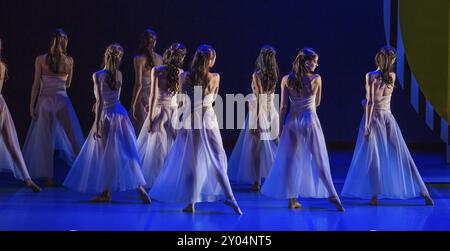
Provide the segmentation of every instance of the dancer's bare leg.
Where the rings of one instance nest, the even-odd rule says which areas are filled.
[[[14,125],[7,123],[5,123],[3,127],[1,132],[2,136],[5,140],[5,143],[6,147],[11,155],[12,158],[18,167],[21,174],[24,179],[25,185],[31,189],[35,192],[41,192],[42,190],[41,188],[34,183],[30,177],[30,176],[26,167],[26,165],[21,152],[19,148],[17,147],[16,146],[15,141],[17,141],[17,139],[13,138],[15,136],[13,132],[14,132],[12,126]]]
[[[68,105],[64,108],[57,112],[56,117],[57,119],[61,124],[70,141],[72,148],[72,149],[76,155],[78,154],[81,149],[82,145],[82,142],[79,142],[76,136],[75,129],[74,127],[73,129],[73,124],[78,123],[75,119],[76,118],[71,117],[71,114],[69,105],[71,105],[70,101],[68,101]]]
[[[429,194],[425,194],[427,195],[423,195],[425,202],[426,205],[434,205],[434,201],[432,199]]]
[[[249,168],[255,168],[256,179],[252,187],[252,191],[259,192],[260,190],[261,178],[260,163],[260,159],[259,155],[255,155],[257,156],[251,156],[254,158],[254,162],[255,166]],[[254,142],[253,146],[257,146],[256,147],[255,151],[251,151],[254,152],[259,153],[260,151],[260,146],[257,141],[261,140],[260,139],[260,135],[259,133],[255,135],[253,135],[252,140],[257,142]]]
[[[411,172],[416,183],[419,184],[421,190],[421,194],[424,198],[425,204],[428,205],[434,205],[434,201],[433,201],[425,184],[422,179],[416,166],[412,158],[412,157],[409,158],[410,164],[410,165],[412,168]]]
[[[53,178],[51,177],[47,177],[45,181],[45,186],[48,187],[52,187],[53,185]]]
[[[188,213],[195,213],[195,203],[191,203],[187,205],[182,211]]]
[[[373,195],[369,203],[369,205],[373,206],[377,206],[378,204],[378,197],[377,195]]]
[[[213,164],[215,165],[216,175],[218,181],[227,199],[223,203],[233,208],[236,214],[242,215],[243,213],[238,205],[233,193],[226,171],[226,167],[227,163],[226,158],[226,154],[222,147],[221,148],[221,143],[220,132],[216,130],[206,130],[206,137],[209,137],[208,141],[210,144],[211,151],[214,156],[210,156],[213,160]]]
[[[91,199],[91,202],[98,203],[108,203],[112,201],[111,191],[104,191],[98,196]]]
[[[256,180],[252,186],[251,190],[255,192],[259,192],[260,190],[260,182],[257,181]]]
[[[336,209],[341,212],[345,211],[334,187],[331,175],[329,168],[326,168],[328,160],[320,153],[319,140],[319,135],[314,135],[312,140],[310,142],[309,148],[311,151],[313,158],[316,163],[318,175],[324,184],[328,192],[332,196],[328,198],[328,201],[335,205]]]
[[[30,188],[33,192],[41,192],[42,190],[39,186],[34,183],[31,179],[26,179],[24,182],[26,186]]]
[[[289,199],[289,206],[288,204],[289,209],[298,209],[302,207],[302,205],[298,202],[296,198],[293,198]]]
[[[141,199],[144,204],[151,204],[151,200],[148,194],[143,186],[140,186],[138,189],[139,194]]]

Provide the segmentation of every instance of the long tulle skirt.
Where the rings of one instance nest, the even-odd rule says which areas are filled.
[[[392,198],[403,199],[421,196],[429,193],[412,158],[395,119],[390,111],[374,111],[368,142],[364,137],[364,116],[361,122],[356,145],[351,163],[342,192],[342,196],[363,198],[368,199],[377,194],[381,198]]]
[[[266,178],[269,173],[276,155],[277,147],[277,139],[273,137],[264,137],[264,134],[269,132],[262,132],[256,135],[252,134],[249,128],[249,117],[247,116],[244,129],[241,132],[237,142],[230,157],[228,165],[229,165],[228,173],[231,180],[240,183],[246,183],[261,182],[261,178]],[[278,126],[278,116],[276,116],[271,124],[274,126]],[[278,135],[278,129],[274,134]]]
[[[287,118],[280,140],[276,156],[271,171],[262,188],[261,192],[265,195],[276,198],[285,199],[301,197],[320,198],[325,198],[333,196],[337,196],[332,180],[330,171],[329,162],[326,146],[320,122],[315,111],[308,110],[301,113],[290,113]]]
[[[211,108],[204,113],[204,120],[202,129],[188,129],[182,128],[178,131],[176,139],[168,155],[161,171],[150,192],[150,196],[154,199],[167,202],[180,203],[212,202],[220,199],[224,193],[220,184],[222,180],[224,187],[231,190],[227,174],[227,159],[214,110]],[[198,120],[197,113],[194,118]]]
[[[102,117],[100,133],[101,139],[93,139],[93,129],[89,135],[64,182],[64,186],[80,192],[88,192],[97,193],[107,191],[123,191],[137,188],[146,184],[141,171],[140,159],[138,154],[134,130],[126,112],[122,105],[118,104],[109,108],[105,108]]]
[[[149,122],[148,117],[145,121],[138,138],[137,141],[139,155],[141,156],[142,170],[147,184],[146,187],[151,188],[159,174],[170,149],[175,139],[176,134],[172,126],[172,108],[169,106],[157,106],[154,117],[153,118],[152,131],[148,133],[148,126]]]
[[[4,171],[13,173],[15,178],[22,180],[31,178],[30,177],[27,170],[25,164],[17,137],[17,135],[13,121],[8,108],[2,95],[0,93],[0,172]]]
[[[84,137],[77,117],[69,97],[65,95],[54,95],[48,96],[40,95],[37,106],[37,119],[32,121],[23,148],[23,155],[31,176],[33,178],[53,177],[54,168],[53,163],[55,150],[60,150],[62,154],[61,156],[68,165],[72,164],[80,150],[84,141]]]

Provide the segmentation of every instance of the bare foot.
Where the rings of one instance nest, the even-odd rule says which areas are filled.
[[[190,204],[186,206],[182,211],[188,213],[195,213],[195,208],[194,204]]]
[[[26,186],[30,188],[31,189],[33,190],[31,191],[38,193],[36,192],[41,192],[42,190],[41,188],[34,183],[31,179],[27,179],[25,182]]]
[[[330,200],[328,201],[335,205],[337,210],[342,212],[346,211],[345,210],[339,199],[340,198],[334,197],[327,199]]]
[[[91,198],[91,202],[96,203],[108,203],[112,201],[112,197],[110,193],[108,192],[104,192],[98,196],[93,198],[92,200]]]
[[[434,205],[434,201],[432,199],[429,194],[425,195],[424,194],[425,204],[428,205]]]
[[[369,201],[369,205],[373,206],[377,206],[378,204],[378,200],[377,196],[373,196],[370,202]]]
[[[140,197],[143,203],[146,204],[151,204],[151,199],[148,194],[143,187],[139,187],[141,188],[138,188],[138,192],[140,193]]]
[[[289,206],[288,204],[289,209],[297,209],[302,208],[302,205],[295,199],[291,199],[289,202]]]
[[[225,205],[232,207],[235,212],[239,215],[243,215],[243,213],[238,205],[236,200],[234,199],[226,199],[224,202]]]
[[[45,186],[48,187],[52,187],[53,186],[53,182],[52,177],[51,179],[50,177],[46,179]]]
[[[260,190],[260,186],[259,182],[255,182],[252,187],[251,190],[255,192],[259,192]]]

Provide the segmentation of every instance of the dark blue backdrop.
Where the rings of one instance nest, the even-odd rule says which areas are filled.
[[[257,0],[249,1],[151,1],[146,0],[52,1],[1,0],[0,5],[0,36],[4,41],[4,56],[9,66],[10,78],[4,88],[3,93],[12,113],[21,142],[24,140],[29,123],[28,106],[33,75],[34,57],[47,51],[51,32],[58,27],[64,28],[69,34],[69,53],[75,58],[75,70],[72,87],[69,92],[86,136],[93,120],[93,115],[90,111],[94,98],[92,89],[91,74],[99,68],[104,48],[114,40],[120,43],[127,49],[123,68],[125,84],[122,94],[122,102],[128,109],[131,98],[134,78],[132,64],[132,55],[136,50],[140,33],[149,26],[160,34],[156,50],[160,53],[173,42],[182,42],[188,47],[190,60],[197,45],[207,43],[215,47],[218,54],[217,63],[214,70],[221,74],[221,93],[250,93],[250,78],[258,51],[263,44],[268,43],[277,48],[280,68],[283,75],[290,70],[291,62],[300,48],[307,46],[315,48],[320,56],[318,72],[323,78],[323,103],[318,110],[327,142],[354,142],[362,114],[360,102],[364,94],[364,74],[374,68],[373,57],[379,47],[385,44],[383,21],[382,1],[301,1],[297,0],[281,1]],[[419,118],[402,92],[401,88],[397,88],[393,100],[393,111],[408,143],[436,143],[440,142]],[[237,130],[223,130],[224,141],[231,142],[237,137]]]

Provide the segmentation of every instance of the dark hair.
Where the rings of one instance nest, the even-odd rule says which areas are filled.
[[[0,38],[0,64],[2,64],[5,68],[4,76],[3,77],[3,81],[6,81],[8,77],[8,70],[7,65],[4,61],[2,55],[2,49],[3,49],[2,45],[2,41]]]
[[[185,45],[178,43],[174,43],[164,52],[163,57],[163,63],[167,68],[168,90],[171,95],[178,93],[179,89],[179,70],[183,65],[185,56],[187,51]]]
[[[188,79],[191,85],[201,85],[204,87],[208,82],[209,66],[210,60],[216,56],[216,53],[212,46],[203,44],[198,47],[192,60],[190,66],[190,70],[187,74]]]
[[[139,52],[140,54],[145,56],[147,62],[146,63],[146,67],[149,68],[153,68],[155,65],[154,51],[154,46],[157,39],[157,33],[151,29],[147,28],[141,35],[141,37],[139,47]]]
[[[393,60],[397,57],[395,49],[389,46],[383,46],[377,53],[375,57],[375,62],[376,66],[380,69],[381,74],[380,75],[381,80],[387,85],[392,87],[394,86],[394,82],[392,77],[391,77],[390,73],[394,72],[394,65]]]
[[[279,70],[278,65],[276,59],[276,51],[273,47],[269,45],[264,45],[261,49],[258,57],[255,64],[255,72],[259,71],[261,74],[261,79],[262,87],[264,92],[268,91],[272,93],[275,91],[276,86],[279,76]]]
[[[115,90],[117,85],[117,76],[118,70],[120,66],[122,57],[124,52],[123,48],[120,44],[116,43],[112,43],[114,44],[109,45],[106,50],[104,56],[103,66],[106,70],[108,74],[108,79],[107,79],[109,87],[113,90]]]
[[[68,39],[67,33],[64,30],[60,29],[56,29],[52,36],[51,42],[50,49],[46,57],[46,63],[51,71],[54,73],[62,73],[62,71],[60,71],[60,67],[62,56],[66,54]]]
[[[306,66],[306,61],[312,60],[318,57],[318,54],[311,48],[302,48],[298,53],[295,59],[292,64],[292,70],[289,75],[288,78],[288,86],[293,87],[298,91],[301,91],[304,87],[303,79],[306,74],[310,73],[310,71]]]

